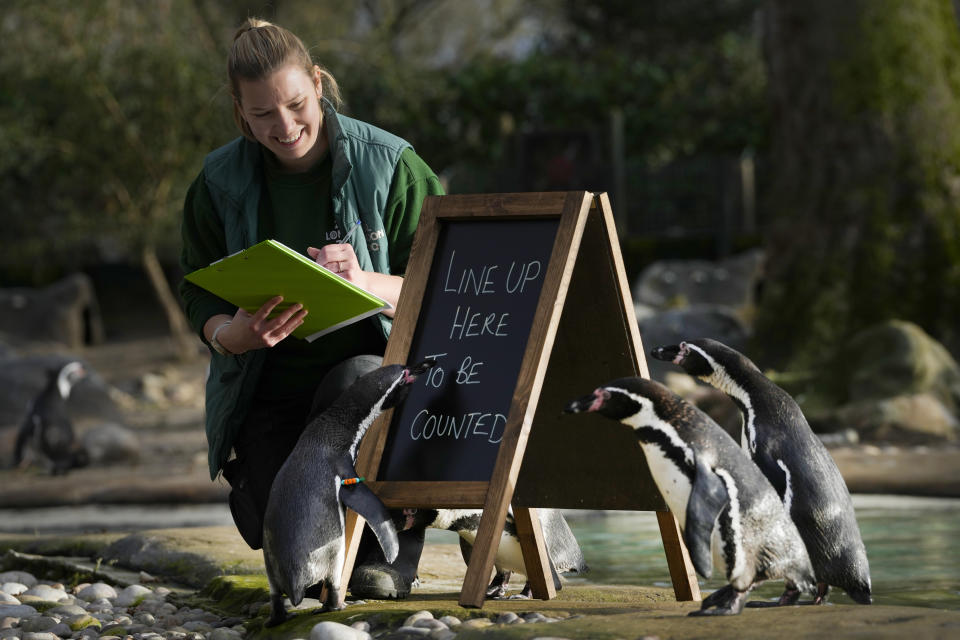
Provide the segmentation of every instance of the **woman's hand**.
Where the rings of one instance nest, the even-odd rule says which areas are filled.
[[[368,282],[367,273],[360,268],[353,246],[347,243],[342,244],[330,244],[320,248],[308,247],[307,253],[316,262],[322,266],[364,289],[368,289]]]
[[[364,271],[360,267],[352,245],[348,244],[330,244],[320,248],[308,247],[307,251],[309,256],[322,266],[343,277],[347,280],[389,302],[392,307],[381,312],[388,317],[393,317],[398,300],[403,280],[400,276],[384,274],[374,271]]]
[[[272,319],[268,319],[269,315],[283,299],[281,296],[275,296],[262,305],[255,313],[251,314],[243,309],[238,309],[232,319],[225,315],[212,316],[205,325],[204,331],[208,340],[212,339],[213,332],[222,324],[229,321],[229,326],[224,327],[217,336],[219,343],[232,354],[239,354],[252,350],[274,346],[287,337],[302,324],[307,313],[300,304],[296,303]]]

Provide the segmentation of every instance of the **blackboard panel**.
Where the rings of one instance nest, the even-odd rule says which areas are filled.
[[[440,220],[437,241],[407,362],[416,362],[427,357],[436,357],[439,364],[419,381],[400,408],[393,412],[378,479],[389,481],[490,481],[542,288],[560,221],[560,211],[557,216],[534,219],[498,218]]]
[[[601,211],[593,210],[587,219],[533,423],[513,499],[514,506],[591,509],[664,510],[666,506],[650,474],[640,446],[629,429],[607,419],[592,414],[562,415],[562,409],[570,400],[588,393],[601,384],[622,376],[646,375],[644,353],[635,353],[630,335],[635,318],[633,308],[626,309],[620,287],[623,274],[619,274]],[[635,348],[642,351],[638,335]]]

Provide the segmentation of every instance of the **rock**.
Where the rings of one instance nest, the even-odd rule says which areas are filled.
[[[47,631],[55,635],[60,638],[67,638],[72,636],[74,632],[69,626],[63,623],[59,623]]]
[[[24,596],[35,596],[45,601],[54,602],[58,602],[65,600],[69,597],[65,591],[43,584],[38,584],[24,592],[21,596],[22,601]]]
[[[105,423],[86,430],[81,437],[82,446],[87,452],[92,464],[134,464],[139,460],[142,448],[139,439],[133,431],[117,424],[111,423]]]
[[[417,621],[422,620],[430,619],[431,621],[434,617],[431,611],[421,610],[407,617],[402,626],[414,626]]]
[[[427,629],[431,631],[437,629],[447,629],[448,627],[444,623],[432,618],[424,618],[416,621],[413,625],[408,625],[411,626]]]
[[[37,615],[38,611],[34,607],[23,604],[18,605],[10,604],[0,604],[0,618],[8,617],[25,618]]]
[[[92,627],[98,630],[102,627],[101,622],[95,618],[87,614],[80,615],[72,615],[66,616],[61,620],[75,632]]]
[[[499,614],[495,620],[495,624],[514,624],[521,623],[525,622],[523,618],[519,617],[516,613],[509,611]]]
[[[81,606],[74,604],[61,604],[47,611],[48,614],[62,616],[82,616],[87,615],[86,610]]]
[[[927,393],[937,398],[949,412],[955,415],[960,414],[960,367],[946,349],[915,324],[894,320],[869,328],[853,337],[845,353],[844,364],[850,373],[848,384],[849,400],[853,402]]]
[[[445,615],[438,620],[443,623],[451,629],[457,627],[462,624],[461,620],[454,616],[449,615]]]
[[[927,393],[912,395],[904,395],[880,400],[855,402],[842,407],[832,414],[831,422],[854,430],[863,440],[909,444],[932,443],[957,440],[960,422],[936,397]]]
[[[144,625],[149,626],[156,624],[156,620],[155,616],[148,612],[138,612],[134,617],[134,622],[140,624]]]
[[[451,630],[445,627],[446,628],[433,630],[428,637],[431,640],[452,640],[456,638],[457,634]]]
[[[632,293],[635,302],[659,309],[676,308],[700,304],[719,305],[731,308],[736,313],[742,313],[754,307],[756,291],[763,273],[764,257],[762,250],[753,250],[716,262],[697,260],[665,260],[652,263],[642,271],[635,282]]]
[[[432,630],[421,627],[409,626],[404,625],[388,634],[388,637],[409,638],[416,638],[420,637],[425,638],[430,635],[431,631]]]
[[[15,597],[3,591],[0,591],[0,604],[21,604],[21,602]]]
[[[21,640],[58,640],[58,636],[48,631],[36,632],[28,632],[24,631],[21,636]]]
[[[244,634],[227,627],[219,627],[214,629],[210,633],[208,640],[242,640]]]
[[[323,621],[313,626],[310,632],[309,640],[368,640],[370,635],[346,625],[330,621]]]
[[[126,587],[117,595],[114,604],[121,607],[129,607],[146,598],[152,595],[152,591],[148,588],[138,584],[134,584]]]
[[[37,579],[32,575],[23,571],[8,571],[6,572],[0,573],[0,583],[18,583],[25,586],[27,588],[34,586],[38,583]]]
[[[106,598],[97,598],[88,604],[86,608],[90,613],[107,612],[113,611],[113,604]]]
[[[115,589],[111,586],[103,582],[99,582],[90,585],[81,590],[76,596],[80,599],[91,603],[102,599],[114,599],[118,595]]]
[[[3,582],[0,586],[0,591],[15,596],[26,591],[29,587],[22,583],[10,581],[12,582]]]
[[[21,624],[21,630],[35,632],[48,631],[60,623],[59,619],[51,616],[43,615],[39,615],[23,621]]]
[[[103,342],[104,332],[95,291],[89,276],[76,272],[43,288],[12,288],[0,289],[0,334],[6,335],[14,344],[35,343],[54,343],[75,349],[83,347],[85,343],[97,344]]]
[[[120,566],[135,567],[158,574],[167,576],[172,580],[200,588],[206,585],[214,578],[223,574],[223,569],[217,564],[216,559],[207,554],[210,545],[204,548],[204,553],[196,553],[178,546],[175,539],[161,531],[133,533],[113,542],[103,552],[103,558],[105,562],[113,561]],[[235,553],[234,546],[226,547],[228,553]],[[234,540],[232,536],[225,544],[234,545]],[[237,534],[236,539],[240,546],[244,544]]]

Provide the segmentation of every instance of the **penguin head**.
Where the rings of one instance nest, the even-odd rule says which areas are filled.
[[[689,375],[704,379],[710,379],[715,376],[723,377],[731,370],[738,369],[759,370],[751,361],[737,351],[718,341],[706,338],[683,341],[678,345],[660,346],[651,351],[652,357],[660,360],[672,362],[682,367]]]
[[[67,399],[69,396],[73,387],[81,380],[86,377],[87,373],[85,369],[81,363],[77,361],[71,361],[52,373],[56,378],[56,382],[59,393],[63,399]]]
[[[608,418],[629,424],[633,426],[650,422],[656,419],[657,405],[669,392],[665,387],[653,381],[637,377],[628,377],[615,380],[597,389],[591,394],[570,402],[565,409],[565,413],[595,412]]]
[[[394,365],[383,367],[369,375],[376,374],[378,381],[382,386],[382,392],[386,395],[380,409],[388,409],[396,406],[402,402],[409,393],[411,386],[417,378],[435,365],[437,360],[427,359],[412,366]]]

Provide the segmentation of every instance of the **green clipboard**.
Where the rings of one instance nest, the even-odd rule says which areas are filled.
[[[253,314],[270,298],[279,295],[284,299],[271,314],[271,318],[298,302],[309,311],[304,322],[292,335],[310,341],[392,307],[389,303],[327,269],[278,241],[269,239],[184,276],[186,280]]]

